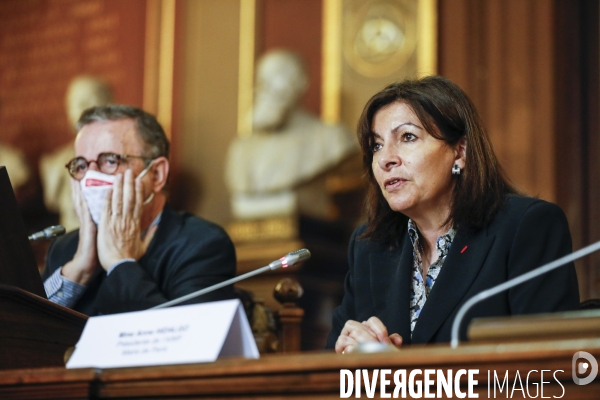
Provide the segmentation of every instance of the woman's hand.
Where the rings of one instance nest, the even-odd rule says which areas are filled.
[[[370,317],[367,321],[359,322],[351,320],[347,321],[341,333],[336,342],[335,349],[337,353],[345,354],[353,351],[359,343],[368,342],[378,342],[398,346],[402,346],[402,337],[396,333],[389,335],[387,329],[380,319],[376,317]]]

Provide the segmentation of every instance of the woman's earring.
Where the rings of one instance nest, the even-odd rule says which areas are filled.
[[[454,164],[454,166],[452,168],[452,174],[455,175],[460,175],[461,173],[461,171],[458,165],[459,164]]]

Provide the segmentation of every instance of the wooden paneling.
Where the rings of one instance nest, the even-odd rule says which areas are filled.
[[[586,132],[588,136],[585,145],[587,151],[586,186],[588,210],[587,226],[588,238],[589,243],[600,240],[600,64],[600,8],[598,2],[590,1],[584,11],[586,29],[583,35],[586,45],[586,50],[584,54],[585,65],[584,74],[586,83],[584,93],[586,105],[585,110]],[[600,254],[594,254],[588,261],[588,280],[585,288],[589,297],[596,298],[600,297]]]
[[[47,152],[72,139],[72,130],[67,121],[64,102],[65,91],[70,80],[76,75],[85,73],[99,76],[108,81],[118,102],[141,106],[143,85],[145,16],[145,0],[123,2],[118,0],[40,1],[7,0],[0,2],[0,69],[0,139],[23,148],[34,166],[40,153]]]
[[[75,133],[67,118],[65,99],[67,87],[75,76],[85,74],[100,77],[108,83],[113,93],[114,102],[141,106],[143,102],[146,0],[39,0],[34,1],[6,0],[0,2],[0,116],[0,146],[11,145],[24,153],[30,181],[18,188],[17,195],[21,212],[29,233],[59,221],[45,210],[39,174],[39,160],[42,155],[48,154],[72,141]],[[46,244],[35,244],[38,262],[42,263]],[[15,178],[17,173],[8,171]]]
[[[440,42],[440,74],[450,78],[465,90],[475,104],[483,118],[498,157],[509,176],[519,188],[528,194],[556,202],[556,192],[554,174],[555,157],[554,152],[555,133],[552,122],[554,104],[552,43],[547,40],[553,33],[553,8],[551,2],[530,0],[517,1],[491,0],[487,1],[467,0],[441,0],[439,4]]]
[[[562,0],[556,0],[556,29],[553,36],[556,52],[556,74],[555,85],[557,96],[556,113],[553,119],[556,127],[557,162],[555,172],[558,185],[558,202],[567,213],[573,236],[575,249],[584,246],[600,239],[600,173],[599,78],[598,53],[599,41],[598,34],[599,6],[597,1],[585,1],[573,2]],[[581,291],[584,298],[593,297],[600,297],[600,255],[595,254],[577,263]]]
[[[600,239],[600,150],[598,38],[598,1],[540,0],[439,0],[439,24],[440,74],[452,79],[466,91],[482,115],[499,160],[516,186],[527,194],[558,203],[566,213],[572,231],[574,250]],[[600,296],[600,256],[593,256],[577,263],[582,299]]]

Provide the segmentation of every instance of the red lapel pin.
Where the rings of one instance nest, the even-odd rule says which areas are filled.
[[[461,255],[463,253],[467,250],[468,246],[464,246],[464,248],[460,251]]]

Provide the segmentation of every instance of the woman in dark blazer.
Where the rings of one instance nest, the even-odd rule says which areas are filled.
[[[463,91],[444,77],[432,76],[423,79],[392,84],[371,98],[366,105],[358,124],[358,134],[369,184],[367,203],[367,222],[353,233],[349,249],[349,270],[345,283],[345,294],[341,305],[334,311],[333,328],[326,345],[340,353],[349,353],[360,343],[371,341],[395,344],[448,342],[454,317],[462,304],[476,294],[571,252],[571,239],[565,215],[558,206],[544,201],[519,195],[504,175],[476,110]],[[459,336],[464,340],[468,323],[473,318],[549,312],[575,309],[579,302],[577,279],[573,263],[495,296],[473,307],[465,317]]]

